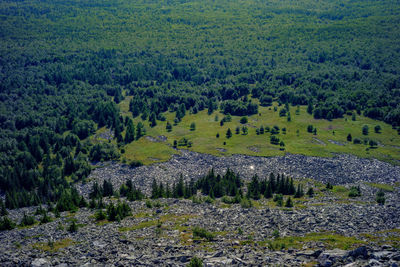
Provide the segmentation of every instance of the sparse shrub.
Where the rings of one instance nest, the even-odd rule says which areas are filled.
[[[250,199],[246,198],[242,198],[240,202],[241,207],[244,208],[250,208],[252,207],[252,203]]]
[[[202,259],[198,258],[199,257],[194,256],[190,261],[188,265],[186,266],[189,267],[201,267],[203,266],[203,262]]]
[[[285,207],[289,207],[289,208],[293,207],[293,202],[290,196],[289,196],[285,204]]]
[[[77,232],[78,228],[78,227],[74,219],[70,225],[69,224],[68,231],[72,233],[74,232]]]
[[[365,124],[362,128],[362,134],[364,135],[368,135],[369,133],[369,127],[366,125]]]
[[[273,237],[275,238],[279,238],[280,234],[278,229],[275,229],[272,234]]]
[[[101,209],[100,209],[96,211],[95,215],[96,221],[98,221],[105,220],[106,218],[106,213]]]
[[[275,201],[277,205],[281,207],[282,205],[283,207],[283,195],[281,194],[275,194],[273,199],[274,203]]]
[[[198,227],[194,227],[193,230],[193,237],[196,238],[204,238],[208,241],[213,241],[213,240],[215,236],[214,234],[208,231],[203,228]]]
[[[7,217],[2,217],[4,218],[0,219],[0,231],[9,230],[13,230],[11,229],[15,228],[15,224],[12,220]]]
[[[134,160],[130,162],[129,165],[131,168],[135,168],[138,167],[143,166],[143,163],[142,162],[137,160]]]
[[[373,140],[369,140],[369,146],[372,148],[376,148],[377,146],[377,142]]]
[[[27,216],[25,212],[24,213],[23,217],[20,223],[20,226],[29,226],[35,224],[36,221],[35,220],[33,216]]]
[[[347,136],[347,141],[350,142],[352,141],[352,135],[349,133]]]
[[[361,196],[361,190],[359,186],[355,187],[357,186],[354,186],[350,188],[350,192],[349,192],[348,196],[354,198],[352,197],[357,197]]]
[[[44,215],[43,213],[43,216],[40,221],[40,224],[44,224],[52,221],[50,216],[48,216],[47,211]]]
[[[239,227],[238,230],[238,234],[241,235],[243,234],[243,231],[241,227]]]

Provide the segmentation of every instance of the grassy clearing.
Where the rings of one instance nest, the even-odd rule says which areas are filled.
[[[177,151],[172,148],[173,141],[184,137],[193,142],[193,146],[187,149],[198,152],[219,155],[245,154],[256,156],[278,156],[287,153],[317,156],[330,157],[336,153],[347,153],[366,158],[374,158],[398,164],[400,159],[400,137],[391,126],[382,122],[360,116],[354,121],[347,115],[343,118],[330,121],[326,120],[317,120],[307,113],[305,106],[301,106],[299,116],[295,113],[296,107],[290,107],[292,121],[288,122],[286,117],[279,117],[279,109],[275,112],[273,107],[259,107],[259,114],[247,117],[249,122],[245,125],[248,129],[248,135],[234,134],[237,126],[242,127],[239,116],[232,116],[232,121],[220,126],[220,120],[225,116],[218,111],[209,116],[205,110],[195,114],[187,114],[178,125],[174,125],[171,132],[166,131],[166,122],[157,121],[157,126],[150,128],[148,121],[144,122],[148,136],[155,138],[162,135],[169,139],[165,142],[153,142],[144,138],[125,146],[126,153],[122,156],[128,161],[133,160],[140,160],[147,164],[168,160]],[[282,131],[277,135],[285,144],[285,151],[281,151],[278,146],[270,144],[270,133],[256,135],[256,128],[263,126],[273,127],[275,125],[286,129],[286,135]],[[348,143],[347,137],[349,133],[355,138],[363,140],[367,138],[377,141],[380,145],[372,150],[369,145]],[[123,114],[129,115],[129,97],[119,104]],[[312,125],[317,128],[317,136],[307,132],[307,125]],[[167,112],[164,117],[172,124],[176,114]],[[362,125],[368,125],[370,130],[367,136],[362,135]],[[380,125],[382,129],[381,133],[375,133],[373,129],[376,125]],[[228,139],[226,134],[228,127],[232,130],[233,136]],[[190,125],[193,121],[196,125],[196,131],[190,131]],[[136,123],[142,120],[138,117],[134,119]],[[218,121],[214,120],[218,115]],[[215,137],[219,133],[219,138]]]
[[[259,244],[267,246],[270,249],[275,250],[286,249],[290,248],[301,249],[305,243],[316,242],[323,244],[324,248],[330,249],[337,248],[347,250],[366,243],[365,242],[354,237],[348,237],[328,232],[319,232],[317,233],[310,233],[303,236],[295,236],[279,237],[272,240],[263,241]]]
[[[42,242],[36,243],[32,245],[34,249],[37,249],[46,252],[55,252],[63,248],[68,247],[74,244],[73,240],[68,238],[64,238],[66,239],[59,240],[52,243],[50,242]]]
[[[120,227],[119,230],[120,232],[133,231],[141,229],[148,228],[155,226],[160,222],[161,224],[167,223],[171,224],[171,228],[181,230],[181,227],[183,223],[184,223],[191,218],[195,217],[197,215],[190,214],[187,214],[183,215],[164,215],[158,218],[150,217],[148,218],[155,218],[152,220],[145,221],[134,225],[126,227]]]
[[[387,184],[371,183],[364,183],[372,187],[374,187],[381,190],[385,191],[392,192],[395,190],[394,186]]]

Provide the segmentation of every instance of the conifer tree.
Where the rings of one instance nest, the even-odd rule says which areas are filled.
[[[232,137],[232,133],[230,128],[229,127],[226,133],[226,136],[228,139]]]
[[[8,212],[4,203],[2,199],[0,199],[0,216],[4,216],[8,215]]]
[[[290,207],[288,208],[293,207],[293,202],[290,196],[289,196],[285,204],[285,207]]]
[[[135,140],[135,128],[133,124],[133,121],[129,118],[128,117],[126,132],[125,136],[125,140],[124,140],[126,144],[130,143]]]

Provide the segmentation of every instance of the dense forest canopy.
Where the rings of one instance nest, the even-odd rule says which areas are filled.
[[[400,125],[400,6],[398,1],[326,1],[305,0],[297,1],[247,1],[229,0],[155,1],[47,0],[39,1],[1,1],[0,8],[0,189],[8,194],[8,207],[21,206],[58,199],[72,182],[83,179],[90,173],[89,161],[118,158],[118,148],[112,144],[94,144],[87,139],[99,127],[106,125],[113,130],[118,143],[129,142],[146,134],[143,125],[134,125],[127,119],[122,117],[117,104],[127,95],[133,96],[130,105],[131,114],[153,122],[164,119],[162,113],[166,111],[176,112],[178,122],[189,110],[194,113],[204,109],[213,110],[219,108],[226,114],[242,116],[257,114],[256,97],[263,106],[275,101],[297,105],[309,105],[315,118],[333,119],[354,112],[389,123],[396,127]],[[129,131],[129,138],[120,134],[125,130]]]

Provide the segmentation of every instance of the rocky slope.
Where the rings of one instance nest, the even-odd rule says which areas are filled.
[[[286,172],[307,186],[314,186],[316,197],[296,199],[293,208],[277,207],[273,201],[263,199],[253,203],[253,207],[245,208],[238,204],[226,204],[218,200],[211,203],[181,199],[166,199],[129,202],[133,214],[119,222],[95,221],[94,210],[84,208],[75,213],[64,212],[50,223],[0,232],[0,266],[26,265],[44,266],[186,266],[194,255],[201,258],[206,266],[257,266],[262,265],[305,266],[396,266],[400,260],[400,199],[398,183],[400,179],[400,168],[374,160],[366,160],[344,155],[328,159],[292,155],[284,157],[268,158],[237,156],[222,158],[182,151],[182,154],[165,163],[133,169],[117,163],[105,163],[105,167],[96,169],[91,176],[92,180],[110,179],[116,187],[128,178],[148,192],[152,178],[172,183],[182,173],[187,179],[200,177],[212,166],[218,173],[230,168],[249,179],[256,172],[262,178],[271,172]],[[386,204],[382,206],[375,203],[375,196],[378,189],[363,181],[391,184],[393,191],[385,191]],[[10,211],[9,218],[19,222],[23,213],[34,214],[35,207]],[[212,241],[196,237],[193,233],[194,227],[200,227],[213,235]],[[362,197],[348,198],[346,189],[353,185],[360,185]],[[72,233],[67,230],[73,219],[79,224],[78,232]],[[327,191],[321,181],[342,185]],[[90,182],[79,188],[84,194],[90,190]],[[107,203],[117,199],[103,199]]]

